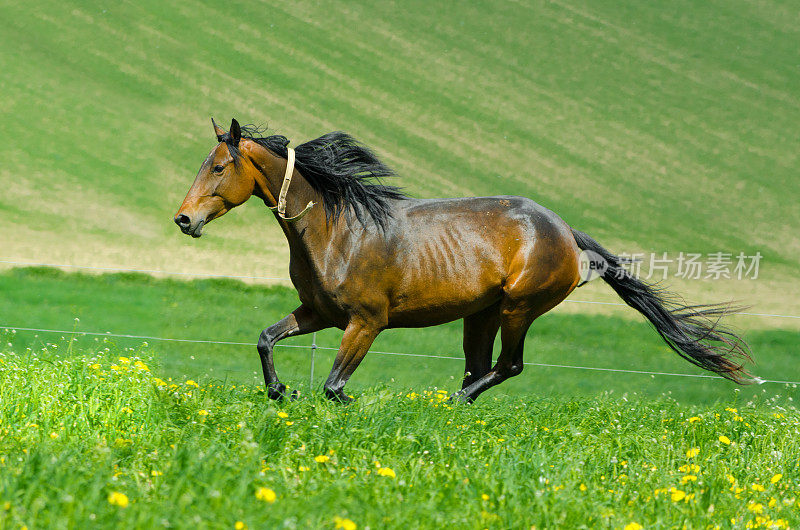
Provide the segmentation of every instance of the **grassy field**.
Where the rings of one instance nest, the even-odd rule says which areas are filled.
[[[570,369],[551,364],[701,375],[669,350],[630,308],[574,302],[619,301],[607,286],[594,281],[535,323],[527,339],[524,374],[490,391],[474,407],[450,407],[437,398],[461,386],[461,324],[383,333],[347,388],[359,398],[349,407],[336,407],[318,398],[342,332],[321,331],[312,383],[309,336],[285,341],[276,351],[277,372],[304,399],[280,405],[266,401],[254,345],[259,332],[297,306],[297,296],[287,285],[288,248],[268,210],[250,202],[209,227],[200,241],[181,235],[170,220],[213,142],[209,118],[264,124],[298,143],[332,130],[346,130],[370,146],[401,175],[396,183],[417,197],[508,194],[530,196],[616,252],[762,253],[758,281],[670,280],[672,288],[696,302],[739,300],[757,312],[800,316],[797,218],[800,12],[791,1],[765,0],[654,3],[569,0],[518,2],[251,2],[43,2],[1,2],[0,105],[0,326],[76,331],[0,333],[0,528],[173,527],[217,528],[550,527],[797,527],[799,482],[797,386],[770,383],[742,388],[714,379]],[[729,321],[752,344],[755,374],[770,380],[799,381],[800,319],[740,316]],[[8,269],[20,262],[275,278],[263,281],[161,279],[137,274],[69,274],[45,268]],[[81,331],[241,343],[220,344],[86,335]]]
[[[227,280],[201,280],[190,282],[154,279],[143,275],[72,275],[42,268],[0,274],[0,325],[200,340],[240,342],[247,345],[177,343],[149,340],[149,351],[159,360],[159,377],[184,377],[264,384],[254,344],[261,330],[299,305],[295,291],[281,286],[264,287]],[[525,362],[697,374],[708,374],[686,363],[664,345],[649,325],[630,308],[625,318],[615,314],[582,314],[556,311],[537,320],[526,338]],[[369,354],[347,387],[356,393],[379,382],[397,389],[423,390],[433,385],[450,390],[459,389],[463,366],[461,322],[413,330],[391,330],[381,334],[371,350],[450,357],[454,359]],[[607,390],[618,396],[630,394],[657,398],[666,395],[687,403],[703,404],[731,399],[737,386],[722,380],[627,374],[535,366],[528,366],[522,374],[489,392],[516,396],[594,396]],[[751,344],[756,362],[752,372],[765,379],[800,381],[800,371],[795,360],[800,334],[790,329],[758,329],[744,316],[731,321]],[[275,355],[278,374],[292,386],[309,381],[311,336],[282,340]],[[317,334],[317,344],[329,348],[317,350],[315,369],[316,386],[326,377],[342,334],[339,330],[327,330]],[[745,400],[760,396],[800,399],[796,389],[773,384],[742,387],[738,392]],[[36,348],[61,340],[61,334],[19,332],[15,340],[18,346]],[[139,347],[143,340],[115,338],[109,338],[121,347]],[[92,346],[97,337],[88,336],[76,338],[77,347]]]
[[[742,298],[776,312],[800,313],[797,297],[785,297],[797,279],[800,240],[791,222],[796,210],[800,110],[797,42],[800,16],[791,2],[753,0],[669,3],[563,1],[518,3],[414,1],[403,5],[346,1],[277,3],[194,1],[177,5],[150,0],[134,3],[45,1],[33,7],[9,1],[0,6],[0,18],[13,21],[0,35],[3,164],[0,168],[0,258],[28,261],[286,277],[287,248],[269,214],[258,204],[247,205],[209,228],[206,238],[196,242],[180,235],[170,219],[213,142],[209,117],[263,123],[299,142],[335,129],[347,130],[370,145],[402,174],[401,184],[420,197],[509,193],[532,197],[617,251],[762,252],[765,256],[759,285],[688,282],[682,291],[711,290],[710,299]]]
[[[147,350],[125,350],[103,345],[67,356],[51,348],[24,353],[13,346],[4,346],[0,359],[0,524],[4,528],[128,527],[243,528],[545,528],[786,528],[800,524],[800,476],[797,462],[799,413],[766,400],[685,406],[668,399],[650,400],[609,398],[490,397],[472,406],[450,406],[441,399],[447,394],[432,390],[415,393],[373,387],[349,407],[336,405],[314,396],[290,403],[267,403],[263,391],[252,386],[154,378]]]

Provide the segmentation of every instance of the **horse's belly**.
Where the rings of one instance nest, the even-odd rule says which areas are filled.
[[[389,327],[421,327],[435,325],[459,319],[474,313],[500,300],[503,294],[501,278],[497,275],[487,273],[465,278],[432,277],[427,283],[398,287],[391,301],[388,318]]]

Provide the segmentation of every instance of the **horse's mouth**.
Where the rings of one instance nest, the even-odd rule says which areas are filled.
[[[204,218],[203,220],[199,221],[197,225],[193,227],[190,225],[184,226],[180,226],[181,231],[185,234],[190,236],[194,238],[198,238],[201,237],[203,227],[206,222]]]
[[[195,228],[191,231],[190,232],[186,232],[194,238],[199,238],[202,234],[202,230],[206,221],[205,220],[201,220]]]

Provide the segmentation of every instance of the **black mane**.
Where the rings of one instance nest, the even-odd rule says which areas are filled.
[[[347,133],[336,131],[297,146],[295,150],[295,165],[309,183],[321,196],[327,219],[334,222],[343,212],[351,210],[362,225],[365,221],[364,212],[368,214],[381,229],[385,228],[385,223],[391,216],[389,201],[408,198],[398,187],[385,185],[380,182],[381,178],[397,176],[394,171],[380,161],[374,153]],[[290,141],[283,135],[260,136],[264,132],[255,126],[247,125],[241,127],[242,137],[254,141],[283,158],[288,156],[287,146]],[[234,145],[231,154],[238,155],[238,150]],[[224,137],[230,145],[229,134]]]

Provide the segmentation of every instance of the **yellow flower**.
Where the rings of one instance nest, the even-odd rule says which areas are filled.
[[[686,453],[686,457],[689,458],[693,458],[699,454],[700,449],[696,447],[689,449]]]
[[[781,480],[783,476],[782,474],[776,474],[770,479],[770,483],[775,484]]]
[[[726,445],[730,445],[731,444],[731,440],[726,436],[724,435],[722,435],[718,438],[720,442]]]
[[[393,478],[397,477],[396,476],[395,472],[390,468],[384,467],[382,467],[377,470],[377,475]]]
[[[330,457],[326,455],[319,455],[314,457],[314,460],[318,463],[325,463],[329,461]]]
[[[200,410],[196,413],[201,416],[205,416],[209,415],[209,412],[207,410],[203,409]]]
[[[133,411],[131,408],[127,407],[123,407],[121,410],[122,413],[129,413],[129,414],[133,412]]]
[[[58,433],[55,432],[51,432],[49,435],[51,439],[55,439],[59,437]]]
[[[97,363],[95,363],[90,365],[90,368],[97,370],[101,368],[101,365]]]
[[[673,488],[671,491],[671,500],[674,502],[678,502],[686,497],[686,493],[684,491],[675,489]]]
[[[752,512],[758,514],[762,513],[764,508],[762,504],[760,503],[754,503],[752,502],[748,504],[747,509]]]
[[[688,419],[688,421],[689,423],[693,423],[701,421],[701,418],[697,416],[694,416]]]
[[[736,408],[726,407],[725,410],[732,413],[736,414],[738,412]]]
[[[489,496],[489,495],[484,493],[484,494],[481,495],[482,500],[484,501],[488,501],[490,497]]]
[[[108,497],[108,501],[110,504],[118,506],[122,508],[126,508],[129,503],[129,499],[125,494],[118,492],[111,492]]]
[[[119,361],[123,364],[128,364],[130,363],[130,359],[126,357],[119,357]]]
[[[139,360],[137,360],[134,364],[135,367],[141,370],[145,371],[149,371],[149,367],[143,362]]]
[[[283,419],[288,418],[288,413],[287,413],[283,411],[279,411],[277,414],[278,417]]]
[[[275,502],[276,498],[277,498],[276,494],[272,489],[264,487],[257,488],[256,495],[257,500],[261,500],[271,504],[271,503]]]
[[[193,380],[187,380],[185,383],[185,385],[194,387],[199,388],[199,385]],[[244,524],[243,522],[242,524]]]
[[[644,527],[642,525],[635,522],[631,522],[624,527],[624,530],[642,530]]]
[[[686,484],[688,482],[693,482],[697,481],[697,476],[695,475],[684,475],[686,476],[682,477],[681,482],[682,484]]]
[[[751,490],[758,492],[762,492],[766,490],[765,489],[762,485],[754,483],[754,484],[751,485]]]
[[[236,521],[234,525],[235,530],[247,530],[247,526],[244,522],[240,521]]]
[[[698,465],[691,463],[693,464],[687,464],[683,465],[678,468],[680,472],[695,474],[699,472],[700,468]]]
[[[164,387],[168,386],[168,383],[159,378],[153,378],[153,382],[158,386],[164,386]]]
[[[583,483],[582,482],[579,486],[580,491],[585,492],[587,490],[587,486]]]
[[[151,470],[151,476],[155,477],[163,475],[163,473],[157,470]]]
[[[735,477],[731,474],[727,474],[726,477],[728,481],[732,484],[734,484],[736,481]]]
[[[334,517],[335,529],[348,530],[357,530],[357,525],[351,520],[346,518],[342,518],[338,516]]]
[[[284,423],[288,426],[290,426],[294,424],[294,422],[292,421],[287,421]]]

